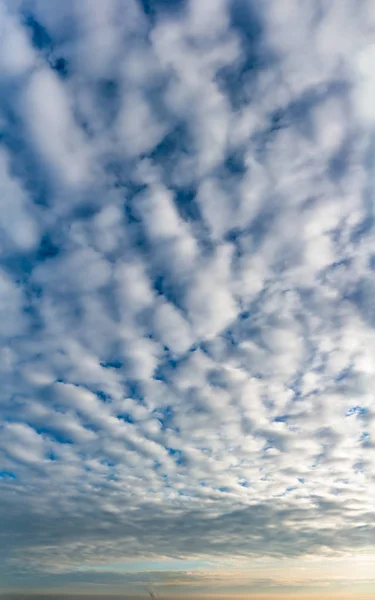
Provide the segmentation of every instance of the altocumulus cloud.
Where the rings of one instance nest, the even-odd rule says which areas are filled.
[[[77,581],[91,565],[117,564],[130,558],[250,556],[286,556],[366,550],[374,542],[375,452],[375,303],[374,167],[375,151],[375,7],[373,1],[231,0],[150,1],[122,0],[0,0],[0,204],[0,267],[1,403],[0,456],[1,570],[9,583],[39,576]]]

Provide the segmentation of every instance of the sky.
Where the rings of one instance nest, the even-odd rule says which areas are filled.
[[[0,0],[0,600],[98,598],[193,600],[370,600],[375,595],[375,299],[375,2],[365,0]]]

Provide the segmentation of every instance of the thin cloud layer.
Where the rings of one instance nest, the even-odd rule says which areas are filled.
[[[0,1],[0,203],[0,271],[1,399],[0,460],[1,569],[9,586],[25,581],[75,581],[74,577],[106,577],[95,568],[133,559],[292,556],[363,552],[373,544],[375,533],[375,407],[373,397],[375,378],[375,242],[373,219],[375,84],[372,68],[375,44],[375,13],[372,1],[338,0],[329,2],[225,0],[186,1],[87,0],[59,3],[49,0]]]

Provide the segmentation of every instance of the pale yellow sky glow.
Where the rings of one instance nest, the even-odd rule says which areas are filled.
[[[153,590],[159,600],[187,600],[191,599],[214,600],[310,600],[373,600],[375,593],[375,554],[363,554],[358,556],[336,557],[308,557],[297,559],[247,559],[207,560],[204,567],[184,569],[185,561],[181,560],[181,570],[171,570],[172,561],[158,561],[158,571],[152,571],[152,562],[149,563],[150,571],[142,571],[138,582],[136,577],[128,585],[104,584],[99,587],[87,584],[75,588],[74,593],[89,594],[96,597],[106,593],[108,597],[121,598],[148,598],[148,589]],[[105,569],[98,566],[97,571],[115,574],[129,569],[129,564],[122,569],[120,564],[111,569],[108,565]],[[50,589],[51,597],[56,598],[63,593],[62,589]],[[73,594],[73,590],[68,585],[63,591]],[[147,574],[147,584],[140,581]],[[136,576],[136,563],[131,573]]]
[[[162,596],[166,594],[172,597],[178,587],[189,587],[191,595],[208,598],[215,589],[213,598],[227,598],[229,589],[233,597],[254,599],[259,597],[263,600],[275,600],[280,597],[294,599],[310,599],[335,598],[362,599],[368,595],[373,599],[375,592],[375,553],[356,557],[318,558],[274,560],[269,559],[257,560],[229,561],[212,565],[212,570],[199,569],[185,574],[180,573],[166,585],[162,583],[156,587]]]

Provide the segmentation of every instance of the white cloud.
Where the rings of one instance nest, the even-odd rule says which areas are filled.
[[[11,174],[9,162],[9,158],[3,149],[0,154],[0,188],[2,220],[2,235],[21,250],[27,250],[36,245],[39,237],[39,233],[38,228],[32,215],[32,208],[28,207],[27,197],[18,180]],[[4,240],[0,241],[4,246]]]
[[[54,170],[55,174],[62,180],[73,185],[77,185],[87,182],[90,167],[89,154],[89,148],[85,142],[83,134],[74,121],[70,100],[63,85],[54,73],[49,70],[42,68],[33,74],[27,87],[23,99],[24,107],[23,114],[37,149]]]
[[[104,4],[98,0],[82,0],[84,1],[74,6],[69,10],[76,14],[80,33],[77,44],[75,49],[81,70],[96,78],[106,77],[118,68],[119,64],[123,59],[121,52],[124,39],[127,35],[138,34],[145,30],[146,23],[138,4],[135,0],[130,0],[125,4],[116,0],[110,0]],[[43,13],[46,11],[43,6]]]
[[[154,323],[155,331],[158,333],[163,344],[168,347],[171,351],[178,354],[182,353],[182,354],[186,353],[189,348],[193,343],[193,337],[189,327],[185,320],[175,307],[171,303],[165,302],[156,307],[154,318]]]
[[[3,346],[0,355],[1,402],[0,413],[1,492],[0,515],[5,515],[5,550],[12,556],[3,568],[12,583],[28,569],[31,588],[42,573],[54,587],[57,575],[66,583],[97,565],[102,569],[137,558],[191,557],[290,555],[364,552],[373,543],[374,389],[374,287],[375,241],[372,222],[373,146],[371,95],[374,10],[371,2],[335,1],[315,5],[298,1],[253,3],[196,0],[145,16],[140,3],[92,0],[52,7],[46,0],[27,0],[1,9],[1,63],[6,91],[0,96],[4,148],[0,153],[1,223],[0,317]]]
[[[10,423],[5,426],[3,433],[3,448],[9,457],[24,464],[37,465],[43,461],[44,455],[44,443],[42,437],[37,434],[32,428],[25,424],[19,423]]]
[[[0,5],[0,58],[1,76],[15,77],[24,75],[35,63],[35,54],[27,38],[26,33],[22,27],[13,16],[10,15],[4,5]]]
[[[1,300],[0,305],[1,330],[2,336],[7,337],[7,336],[11,337],[23,331],[25,323],[25,316],[23,313],[23,307],[24,301],[22,289],[3,271],[0,271],[0,296]]]
[[[119,311],[124,314],[125,320],[128,314],[131,321],[136,314],[152,305],[153,301],[153,294],[150,283],[143,265],[139,262],[131,263],[119,263],[116,267],[115,279],[117,283],[118,289]]]
[[[129,93],[127,90],[124,95],[124,101],[121,112],[120,112],[116,129],[118,135],[119,141],[125,152],[132,156],[137,156],[150,151],[162,140],[167,131],[166,127],[153,112],[145,98],[138,92]]]
[[[184,302],[190,320],[199,338],[214,337],[234,320],[238,313],[238,309],[229,287],[229,281],[231,268],[232,250],[230,245],[219,247],[213,258],[202,264],[188,288]]]
[[[57,291],[57,293],[69,293],[69,291],[80,289],[83,292],[91,292],[105,285],[109,280],[111,273],[111,269],[108,263],[101,255],[90,248],[79,248],[52,262],[46,263],[37,267],[34,273],[35,280],[47,286],[50,285],[52,290]]]
[[[190,13],[186,23],[177,21],[162,23],[155,28],[152,34],[153,49],[162,66],[171,74],[172,82],[166,93],[166,103],[179,118],[188,119],[193,140],[198,174],[204,174],[219,164],[223,158],[230,129],[230,110],[228,101],[215,81],[215,75],[221,68],[234,63],[239,56],[238,40],[224,27],[227,19],[224,3],[205,3],[204,8],[199,2],[191,2]]]
[[[373,66],[375,58],[375,45],[370,45],[363,50],[359,55],[358,60],[359,82],[355,92],[355,100],[358,106],[360,116],[366,121],[373,122],[375,117],[374,111],[375,87],[375,82]]]

